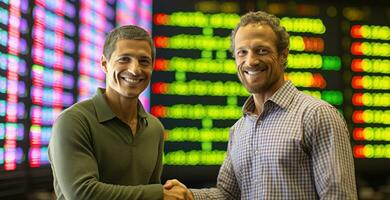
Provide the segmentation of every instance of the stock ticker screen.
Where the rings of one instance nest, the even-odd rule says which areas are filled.
[[[105,35],[115,26],[129,24],[140,25],[152,34],[157,50],[157,55],[151,84],[140,98],[146,109],[161,120],[165,127],[167,137],[165,148],[163,178],[177,178],[186,182],[214,182],[219,168],[226,154],[229,129],[242,115],[241,107],[250,94],[243,88],[236,75],[236,66],[230,52],[230,33],[239,20],[240,16],[250,10],[265,10],[281,18],[281,23],[290,34],[290,52],[285,77],[301,90],[333,105],[344,115],[350,131],[357,172],[387,174],[390,162],[390,7],[378,6],[320,3],[302,3],[291,1],[284,3],[269,1],[218,1],[172,0],[168,1],[132,0],[0,0],[0,194],[25,191],[29,184],[50,184],[51,173],[47,153],[47,147],[51,134],[51,125],[62,110],[93,95],[98,87],[105,87],[104,76],[99,63]]]
[[[92,96],[95,92],[97,87],[105,87],[104,74],[101,70],[99,62],[105,36],[114,27],[121,24],[136,24],[148,28],[146,23],[151,17],[151,0],[140,0],[136,1],[122,0],[60,0],[56,1],[46,0],[0,0],[0,198],[14,194],[20,194],[32,188],[50,188],[52,183],[50,166],[48,158],[48,144],[52,133],[51,126],[61,111],[75,103]],[[145,12],[137,12],[141,10],[127,5],[137,5],[134,3],[141,5]],[[123,14],[136,11],[131,18]]]
[[[390,57],[390,20],[389,9],[385,7],[362,7],[351,5],[292,3],[284,3],[268,1],[259,1],[255,3],[241,3],[234,1],[169,1],[156,1],[153,6],[153,36],[157,50],[157,55],[151,87],[151,113],[160,118],[165,127],[168,137],[165,147],[165,176],[174,178],[181,169],[193,170],[182,177],[189,180],[195,180],[200,177],[214,181],[217,171],[225,156],[229,129],[242,115],[241,107],[249,94],[241,85],[236,74],[236,67],[230,52],[230,33],[239,20],[240,15],[250,10],[265,10],[281,18],[281,23],[290,34],[290,51],[285,77],[304,92],[332,104],[345,116],[351,135],[351,141],[357,172],[364,172],[386,174],[386,170],[390,165],[390,110],[389,83]]]

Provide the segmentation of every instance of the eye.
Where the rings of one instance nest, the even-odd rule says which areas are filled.
[[[247,51],[242,49],[236,51],[236,56],[238,57],[242,57],[246,55],[247,53]]]
[[[260,48],[256,50],[257,54],[262,55],[264,55],[269,53],[268,49],[262,48]]]
[[[152,62],[151,59],[147,58],[141,58],[139,61],[140,65],[145,66],[150,66]]]
[[[121,57],[117,59],[117,62],[121,64],[130,62],[131,60],[131,58],[129,57],[123,56],[125,57]]]

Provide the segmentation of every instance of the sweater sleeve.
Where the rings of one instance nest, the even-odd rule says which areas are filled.
[[[162,160],[164,148],[164,139],[163,135],[164,133],[164,129],[161,123],[161,129],[160,138],[158,154],[157,162],[151,178],[150,181],[150,183],[154,184],[157,183],[161,183],[161,177],[163,166],[163,160]]]
[[[76,200],[81,199],[86,200],[90,199],[97,200],[104,200],[108,199],[113,200],[117,199],[119,200],[132,199],[137,200],[146,199],[155,200],[163,198],[163,189],[161,184],[157,184],[130,186],[108,184],[99,181],[99,172],[97,162],[94,153],[93,146],[87,123],[79,116],[73,113],[66,112],[60,115],[53,126],[49,147],[49,158],[53,172],[54,178],[54,186],[59,199],[63,199]]]

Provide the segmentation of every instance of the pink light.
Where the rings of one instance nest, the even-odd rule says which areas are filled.
[[[62,107],[63,105],[63,90],[60,88],[54,88],[53,106],[54,105],[56,107]]]
[[[8,140],[15,140],[13,141],[17,140],[17,128],[15,124],[7,124],[6,127],[6,132],[5,139]]]
[[[31,123],[37,125],[41,125],[42,123],[42,111],[41,107],[37,106],[33,106],[31,110]]]
[[[6,118],[8,122],[16,122],[17,120],[17,104],[15,103],[8,102],[7,107],[7,109]]]
[[[38,105],[42,105],[42,101],[43,91],[42,87],[38,87],[34,86],[33,85],[31,93],[32,95],[32,100],[34,104]]]
[[[8,80],[7,91],[9,95],[17,95],[18,93],[18,82],[19,81],[10,79]]]
[[[30,167],[31,167],[35,168],[40,166],[40,157],[41,157],[40,153],[40,149],[36,147],[32,148],[30,148],[29,156],[30,160]]]
[[[16,152],[15,148],[5,148],[5,164],[4,166],[6,171],[8,171],[15,170],[16,168]]]
[[[41,144],[41,127],[39,126],[32,126],[30,130],[30,145],[33,146],[40,146]]]

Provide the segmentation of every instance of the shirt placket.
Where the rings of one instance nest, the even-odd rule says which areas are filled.
[[[254,179],[254,185],[252,185],[252,192],[251,192],[254,198],[252,199],[261,199],[261,194],[262,172],[262,168],[263,168],[261,160],[261,137],[263,133],[262,132],[263,119],[263,115],[258,116],[254,118],[251,130],[252,134],[252,141],[253,157],[253,161],[252,172]]]

